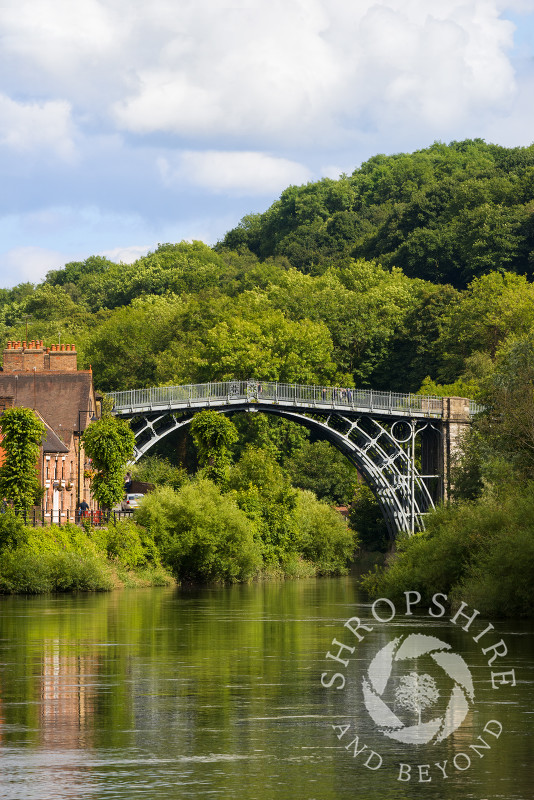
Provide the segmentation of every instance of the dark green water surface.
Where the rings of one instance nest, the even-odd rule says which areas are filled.
[[[534,797],[534,640],[532,623],[518,621],[494,622],[495,628],[477,643],[472,640],[489,622],[476,619],[467,633],[447,615],[436,620],[424,608],[410,617],[400,607],[391,623],[373,621],[369,604],[361,603],[352,577],[185,591],[172,589],[128,590],[111,594],[0,599],[0,797],[12,800],[99,798],[241,798],[245,800],[329,800],[333,798],[448,800],[454,798],[529,800]],[[410,745],[386,737],[364,707],[362,685],[373,657],[387,644],[412,632],[438,638],[463,658],[473,676],[475,695],[463,724],[442,742]],[[452,685],[435,673],[441,698],[423,720],[444,712]],[[489,667],[482,651],[503,637],[510,652]],[[355,614],[373,628],[360,643],[343,623]],[[490,671],[516,671],[516,685],[491,688]],[[326,657],[334,638],[355,650],[342,650],[346,666]],[[344,689],[322,687],[338,668],[345,680]],[[482,732],[489,720],[497,720],[504,729],[499,737]],[[415,671],[433,673],[426,654],[411,665]],[[396,675],[381,698],[392,707]],[[489,746],[479,754],[470,748],[480,734]],[[400,762],[411,768],[411,781],[399,781]],[[351,726],[339,740],[331,725]],[[411,711],[394,708],[408,724]],[[446,762],[447,779],[433,764]],[[354,756],[356,734],[363,753]],[[379,754],[365,766],[370,751]]]

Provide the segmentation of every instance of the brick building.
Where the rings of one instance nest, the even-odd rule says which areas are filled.
[[[96,507],[90,495],[89,464],[87,464],[80,443],[81,435],[91,420],[100,416],[100,404],[95,395],[91,370],[77,370],[77,353],[73,344],[54,345],[44,348],[42,340],[27,342],[8,342],[3,354],[3,367],[0,373],[0,412],[9,406],[32,408],[46,426],[38,467],[41,483],[44,489],[43,512],[50,521],[63,522],[74,516],[78,503],[84,498],[92,509]]]

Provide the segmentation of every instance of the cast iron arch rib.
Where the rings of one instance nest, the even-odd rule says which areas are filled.
[[[218,413],[253,412],[267,413],[282,417],[304,426],[336,447],[361,473],[375,495],[383,513],[390,534],[393,538],[400,532],[413,532],[414,528],[424,529],[424,514],[435,505],[423,478],[415,468],[409,454],[382,421],[368,414],[361,414],[352,418],[337,411],[315,415],[268,404],[255,400],[217,408]],[[193,417],[202,407],[188,408],[185,417],[178,418],[171,412],[136,417],[140,424],[135,431],[136,439],[134,462],[138,460],[167,435],[189,425]],[[409,422],[405,420],[405,424],[416,425],[415,421]],[[413,470],[413,502],[412,497],[412,477]]]

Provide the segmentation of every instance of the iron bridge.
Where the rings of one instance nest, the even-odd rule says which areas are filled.
[[[338,448],[357,468],[374,493],[381,507],[391,536],[404,532],[411,534],[424,528],[424,515],[443,499],[448,462],[444,446],[450,418],[448,398],[359,389],[250,380],[232,380],[221,382],[159,387],[110,393],[114,415],[130,419],[136,438],[134,461],[138,460],[163,438],[189,424],[195,413],[203,409],[213,409],[222,413],[243,412],[262,412],[277,415],[303,425]],[[464,400],[466,415],[470,419],[482,408],[472,401]]]

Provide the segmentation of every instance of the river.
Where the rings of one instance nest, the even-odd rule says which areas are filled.
[[[404,799],[530,800],[534,795],[534,639],[532,622],[493,622],[496,629],[473,641],[489,622],[477,618],[466,633],[446,615],[435,619],[424,608],[398,609],[390,622],[378,622],[358,593],[353,577],[190,590],[165,589],[127,590],[95,595],[0,599],[0,797],[12,800],[77,800],[81,798],[200,798],[256,800]],[[364,683],[403,721],[403,732],[417,719],[397,691],[405,674],[423,674],[423,666],[441,699],[423,713],[423,720],[450,718],[453,731],[442,741],[406,743],[385,734],[368,709],[362,687]],[[385,688],[377,678],[377,654],[397,670]],[[419,657],[403,659],[399,647],[412,634],[418,638]],[[446,677],[433,656],[450,648],[456,654]],[[361,641],[343,623],[357,614],[370,630],[357,629]],[[506,656],[481,651],[502,639],[509,650]],[[508,675],[507,684],[492,688],[490,671]],[[385,604],[374,609],[384,620],[393,613]],[[466,674],[473,677],[474,697],[469,695]],[[487,745],[472,750],[480,735]],[[451,687],[459,701],[450,705]]]

